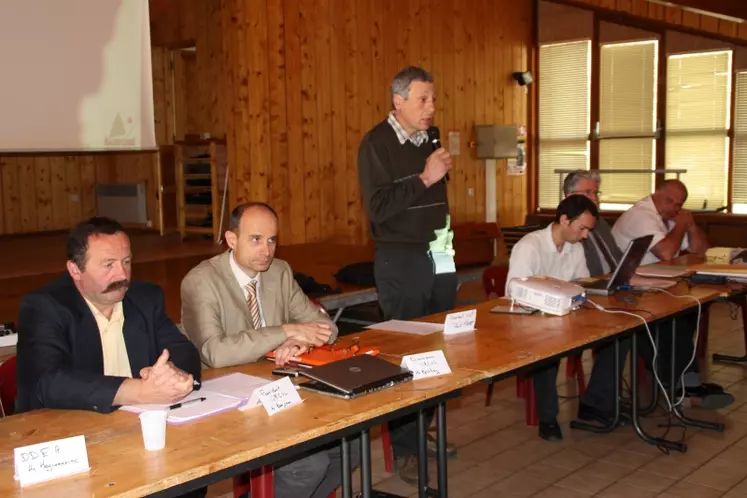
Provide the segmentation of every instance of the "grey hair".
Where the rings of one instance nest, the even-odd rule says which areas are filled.
[[[596,170],[585,170],[579,169],[568,174],[563,183],[563,191],[565,196],[567,196],[574,192],[578,184],[583,180],[591,180],[600,185],[601,180],[600,175]]]
[[[410,66],[399,71],[392,81],[391,88],[391,100],[393,105],[395,95],[399,95],[404,99],[408,99],[409,87],[413,81],[419,81],[429,83],[433,83],[433,78],[431,74],[420,67]]]

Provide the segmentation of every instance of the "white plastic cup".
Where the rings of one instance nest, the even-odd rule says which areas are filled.
[[[160,410],[155,411],[148,411],[144,412],[139,415],[145,449],[149,451],[159,450],[165,448],[167,412]]]

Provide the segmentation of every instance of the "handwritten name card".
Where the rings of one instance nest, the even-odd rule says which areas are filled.
[[[445,335],[475,330],[475,327],[477,309],[447,314],[444,326],[444,333]]]
[[[15,478],[19,480],[22,487],[84,472],[90,470],[84,435],[22,447],[14,449]]]
[[[301,403],[302,401],[295,387],[291,382],[289,377],[285,377],[261,387],[257,388],[259,399],[269,415],[271,416],[283,410]]]
[[[408,369],[413,372],[413,379],[415,380],[452,373],[442,350],[434,351],[404,356],[402,360],[401,366]]]

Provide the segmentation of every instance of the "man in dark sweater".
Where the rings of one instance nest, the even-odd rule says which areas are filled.
[[[370,233],[375,245],[374,272],[379,302],[386,318],[407,320],[452,309],[455,305],[457,284],[446,185],[447,175],[452,166],[450,154],[443,147],[435,151],[428,139],[427,129],[432,125],[435,108],[435,91],[432,76],[421,68],[409,67],[399,72],[392,81],[391,92],[393,109],[385,120],[375,126],[365,135],[359,147],[358,166],[363,203],[370,221]],[[390,435],[400,477],[407,482],[417,482],[417,437],[416,420],[413,414],[390,424]],[[428,446],[430,455],[435,453],[435,441],[429,437]],[[446,449],[452,456],[457,450],[449,444]],[[429,424],[433,415],[432,410],[427,418]]]

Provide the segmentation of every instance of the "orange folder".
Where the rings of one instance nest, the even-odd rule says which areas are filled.
[[[308,352],[298,357],[300,361],[289,362],[290,366],[298,365],[299,366],[318,366],[359,355],[366,354],[376,356],[381,352],[375,348],[360,348],[357,342],[350,345],[327,345],[315,347]],[[266,354],[266,359],[274,361],[275,357],[274,351]]]

